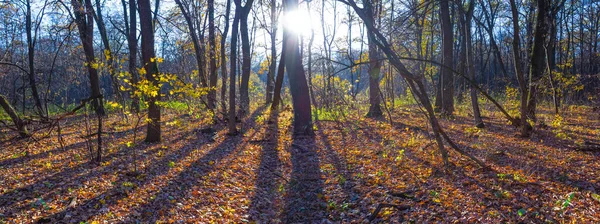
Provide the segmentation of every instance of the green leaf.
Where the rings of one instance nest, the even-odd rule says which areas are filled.
[[[526,210],[522,208],[517,211],[519,216],[523,216],[526,212]]]

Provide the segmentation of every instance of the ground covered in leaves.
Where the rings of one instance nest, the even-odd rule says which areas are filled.
[[[302,223],[423,222],[497,223],[501,222],[600,223],[600,152],[577,150],[587,142],[600,142],[600,116],[589,107],[573,106],[565,110],[561,119],[543,111],[533,136],[527,139],[516,136],[517,131],[496,113],[484,113],[485,129],[474,128],[468,112],[458,112],[455,117],[442,119],[443,126],[460,147],[484,161],[494,170],[486,171],[467,158],[451,151],[449,169],[445,172],[425,118],[416,106],[398,108],[390,113],[394,120],[364,118],[365,111],[351,109],[347,115],[315,122],[315,137],[293,138],[291,131],[292,114],[289,108],[278,113],[261,108],[256,109],[239,123],[241,135],[227,136],[225,124],[216,125],[213,132],[205,130],[207,123],[191,117],[177,114],[168,114],[163,129],[163,142],[155,144],[142,143],[145,127],[134,134],[134,119],[112,113],[105,121],[103,162],[99,165],[90,162],[85,121],[81,115],[71,117],[61,122],[61,142],[55,130],[44,139],[49,130],[36,131],[35,140],[16,139],[14,133],[3,129],[0,134],[0,223],[64,222],[113,223],[153,222],[276,223]],[[381,209],[375,217],[371,216],[381,204]]]

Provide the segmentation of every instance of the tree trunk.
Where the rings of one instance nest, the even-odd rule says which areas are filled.
[[[468,10],[465,16],[465,22],[463,28],[464,29],[466,53],[466,65],[470,79],[476,82],[475,73],[473,52],[472,36],[471,29],[474,10],[475,2],[474,0],[470,0]],[[478,102],[478,98],[476,88],[471,84],[470,92],[472,107],[474,115],[474,122],[475,126],[482,129],[485,125],[482,119]]]
[[[248,0],[244,6],[241,10],[240,21],[240,32],[242,48],[242,70],[240,88],[240,117],[248,113],[249,111],[249,81],[251,69],[251,58],[250,45],[248,23],[248,16],[250,12],[252,6],[253,0]]]
[[[137,65],[136,67],[137,57],[137,30],[136,1],[129,0],[129,25],[128,42],[129,56],[128,69],[131,75],[133,85],[137,85],[139,81],[139,75],[137,71]],[[139,98],[132,91],[131,95],[132,99],[132,110],[137,113],[140,112]]]
[[[374,35],[370,32],[368,32],[368,39],[369,43],[368,47],[369,53],[369,102],[370,106],[366,117],[379,117],[383,115],[380,104],[381,102],[379,84],[381,69],[381,60],[376,44],[374,44],[375,39]],[[375,18],[378,13],[374,8],[372,4],[365,4],[365,11],[370,24],[375,24]]]
[[[276,0],[271,0],[270,6],[271,24],[271,30],[270,34],[271,42],[271,62],[267,76],[266,85],[266,105],[271,104],[273,99],[274,83],[274,76],[276,71],[277,63],[277,59],[276,61],[277,56],[276,41],[277,28],[276,7]]]
[[[282,44],[282,49],[278,67],[277,74],[275,82],[274,91],[273,101],[271,105],[271,110],[277,110],[281,100],[281,93],[285,71],[285,61],[286,59],[285,54],[286,44],[285,44],[287,40],[286,34],[284,33]]]
[[[100,33],[102,42],[104,46],[104,55],[106,59],[108,68],[107,68],[110,76],[113,90],[113,92],[116,96],[117,100],[119,101],[121,100],[121,96],[117,81],[116,72],[114,68],[114,55],[112,55],[112,52],[106,29],[101,10],[102,6],[100,0],[96,0],[96,10],[94,15],[99,32]]]
[[[439,107],[441,113],[447,116],[452,115],[454,108],[454,100],[453,96],[454,92],[454,76],[452,72],[453,62],[453,33],[452,24],[450,19],[449,0],[441,0],[440,5],[440,16],[442,31],[442,62],[444,67],[440,68],[440,80],[438,85],[441,89],[438,90],[439,99],[436,98],[436,107]]]
[[[226,101],[226,94],[227,86],[226,88],[227,80],[227,76],[226,53],[226,38],[228,33],[229,27],[229,23],[231,0],[227,0],[225,19],[225,27],[223,31],[223,33],[221,37],[221,49],[220,47],[221,55],[221,73],[222,79],[221,94],[221,105],[223,113],[223,115],[227,114]]]
[[[234,0],[236,5],[234,19],[232,27],[232,34],[230,44],[230,68],[229,89],[229,100],[228,133],[231,135],[237,134],[236,121],[236,89],[237,55],[237,46],[240,16],[240,12],[242,11],[240,0]]]
[[[208,95],[208,107],[214,111],[216,107],[216,87],[217,83],[216,50],[215,32],[214,11],[214,0],[208,0],[208,4],[209,36],[209,85],[210,89]],[[216,114],[213,115],[216,116]]]
[[[539,83],[546,69],[545,46],[545,42],[548,36],[547,14],[548,14],[550,5],[549,0],[537,0],[537,14],[531,59],[529,78],[530,81],[529,86],[527,102],[527,111],[526,115],[528,119],[534,122],[536,121],[536,113],[535,115],[537,101],[536,96]]]
[[[151,85],[158,86],[159,83],[155,76],[159,75],[158,67],[155,58],[154,41],[154,32],[152,14],[149,0],[138,0],[141,32],[142,39],[141,46],[143,63],[146,71],[146,78],[150,83]],[[161,141],[161,128],[160,123],[161,115],[160,106],[156,103],[160,102],[160,89],[157,94],[148,96],[148,117],[150,121],[147,126],[147,133],[145,141],[148,142],[157,142]]]
[[[204,56],[204,52],[201,44],[200,44],[198,36],[195,28],[194,27],[193,22],[189,13],[180,0],[174,0],[179,7],[186,21],[192,41],[194,48],[196,59],[200,83],[202,87],[208,87],[208,83],[204,74],[204,62],[203,58]]]
[[[11,106],[5,96],[0,94],[0,105],[9,116],[13,122],[18,131],[19,135],[24,138],[30,136],[25,124],[24,123],[18,115],[14,108]]]
[[[85,9],[79,0],[72,0],[72,2],[75,18],[86,59],[86,65],[89,75],[91,90],[92,106],[97,115],[105,115],[102,103],[98,73],[96,67],[97,63],[95,59],[93,45],[93,8],[91,0],[85,0]]]
[[[28,73],[29,83],[32,90],[32,94],[34,102],[39,114],[43,117],[45,116],[41,101],[36,84],[35,75],[34,59],[35,51],[35,41],[32,32],[34,32],[33,28],[31,10],[31,0],[26,0],[26,29],[27,33],[28,55],[28,59],[29,71]]]
[[[299,48],[298,35],[292,34],[291,27],[284,27],[284,33],[287,33],[286,47],[283,54],[286,54],[285,63],[286,70],[288,71],[288,80],[290,84],[290,92],[292,96],[292,102],[294,113],[294,119],[293,123],[294,127],[294,134],[299,135],[312,135],[313,133],[311,110],[311,106],[308,87],[300,53]],[[298,0],[285,0],[284,9],[285,12],[291,12],[297,9],[298,4]]]

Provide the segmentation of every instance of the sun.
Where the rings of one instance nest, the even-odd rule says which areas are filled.
[[[310,36],[313,28],[313,23],[311,17],[307,11],[303,10],[294,10],[289,12],[285,12],[282,19],[282,24],[284,28],[288,28],[294,33],[298,35]]]

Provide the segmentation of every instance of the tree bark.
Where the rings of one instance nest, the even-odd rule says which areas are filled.
[[[97,115],[105,116],[100,89],[98,72],[94,65],[97,63],[95,59],[93,45],[93,8],[91,0],[85,0],[85,8],[79,0],[72,0],[72,4],[76,22],[86,59],[86,65],[89,75],[91,90],[92,105]]]
[[[0,94],[0,105],[9,116],[13,122],[20,136],[24,138],[26,137],[30,137],[30,134],[27,129],[26,126],[23,121],[18,115],[16,111],[10,104],[6,98],[5,96]]]
[[[277,110],[281,100],[281,93],[285,71],[285,56],[286,42],[287,40],[285,32],[284,34],[282,44],[282,51],[279,62],[276,79],[275,81],[274,92],[273,101],[271,105],[271,110]]]
[[[214,0],[208,0],[208,4],[209,36],[209,85],[210,89],[208,95],[208,107],[214,110],[216,107],[216,89],[217,81],[216,52],[215,30],[214,5]],[[213,115],[216,116],[216,114]]]
[[[237,61],[237,46],[239,26],[241,7],[240,0],[234,0],[236,6],[235,11],[234,19],[232,27],[232,34],[230,44],[230,75],[229,79],[230,83],[229,88],[229,100],[228,133],[231,135],[237,134],[236,121],[236,83]]]
[[[368,47],[369,55],[369,102],[370,106],[366,117],[379,117],[383,114],[380,106],[381,100],[379,92],[380,92],[379,84],[381,69],[381,57],[379,56],[379,52],[375,43],[375,39],[374,35],[370,32],[368,32],[368,39],[369,43]],[[366,16],[370,21],[368,22],[375,25],[375,18],[378,13],[373,7],[373,3],[368,3],[370,4],[365,4],[365,13],[368,15]]]
[[[31,10],[31,0],[26,0],[26,29],[27,33],[28,55],[28,64],[29,68],[28,77],[30,86],[32,91],[32,95],[34,100],[34,102],[39,114],[43,117],[45,116],[40,97],[38,91],[35,78],[34,56],[35,54],[35,41],[32,32],[34,32],[33,28]]]
[[[269,71],[267,75],[266,86],[266,105],[271,104],[273,99],[274,77],[276,71],[277,63],[277,59],[276,61],[277,56],[276,41],[277,28],[276,7],[276,0],[271,0],[270,6],[271,24],[271,30],[270,34],[271,42],[271,63],[269,67]]]
[[[537,0],[537,14],[531,59],[529,75],[529,86],[527,98],[527,111],[526,115],[528,120],[535,122],[536,120],[536,109],[537,101],[536,96],[539,83],[546,69],[546,65],[545,42],[548,36],[548,30],[547,15],[549,11],[550,4],[549,0]],[[529,131],[522,133],[528,135]]]
[[[475,0],[470,0],[469,3],[468,9],[465,15],[465,22],[463,25],[465,40],[464,38],[465,44],[466,62],[466,66],[468,73],[469,77],[475,82],[475,73],[473,52],[472,35],[471,31],[472,21],[474,12]],[[474,115],[474,122],[475,126],[482,129],[485,125],[482,119],[478,102],[478,98],[476,88],[471,84],[470,90],[470,94],[472,107]]]
[[[226,53],[226,40],[229,28],[229,24],[231,0],[227,0],[225,19],[224,18],[225,27],[222,34],[221,39],[221,49],[220,47],[221,55],[221,73],[222,79],[221,94],[221,104],[223,115],[227,114],[226,101],[226,94],[227,86],[226,88],[227,80],[227,76]]]
[[[436,97],[436,107],[439,108],[441,113],[446,116],[452,115],[454,108],[454,76],[451,69],[453,66],[453,33],[452,24],[450,19],[449,0],[440,0],[440,16],[442,32],[442,63],[446,67],[440,68],[440,77],[438,86],[441,88],[437,92],[439,97]]]
[[[240,108],[239,115],[240,117],[248,113],[249,109],[249,81],[251,69],[251,60],[250,45],[248,23],[248,16],[250,12],[252,6],[253,0],[248,0],[242,8],[240,3],[241,10],[240,21],[240,32],[242,48],[242,70],[240,88]]]
[[[142,58],[146,72],[146,78],[150,83],[151,85],[158,86],[159,83],[155,76],[159,74],[154,47],[154,32],[151,8],[149,0],[139,0],[138,3],[142,41],[141,44]],[[147,126],[147,133],[145,141],[148,142],[161,142],[161,128],[160,124],[161,116],[161,112],[158,103],[161,99],[160,94],[160,89],[157,94],[148,96],[148,117],[150,121]]]
[[[284,27],[284,33],[287,33],[286,47],[283,54],[286,54],[285,61],[285,66],[288,73],[288,80],[290,84],[290,92],[292,96],[292,102],[294,114],[294,119],[293,123],[294,127],[294,134],[299,135],[312,135],[313,133],[311,110],[311,106],[308,87],[300,53],[299,48],[298,35],[292,34],[291,27]],[[298,4],[298,0],[285,0],[284,9],[285,12],[291,12],[297,9]]]

